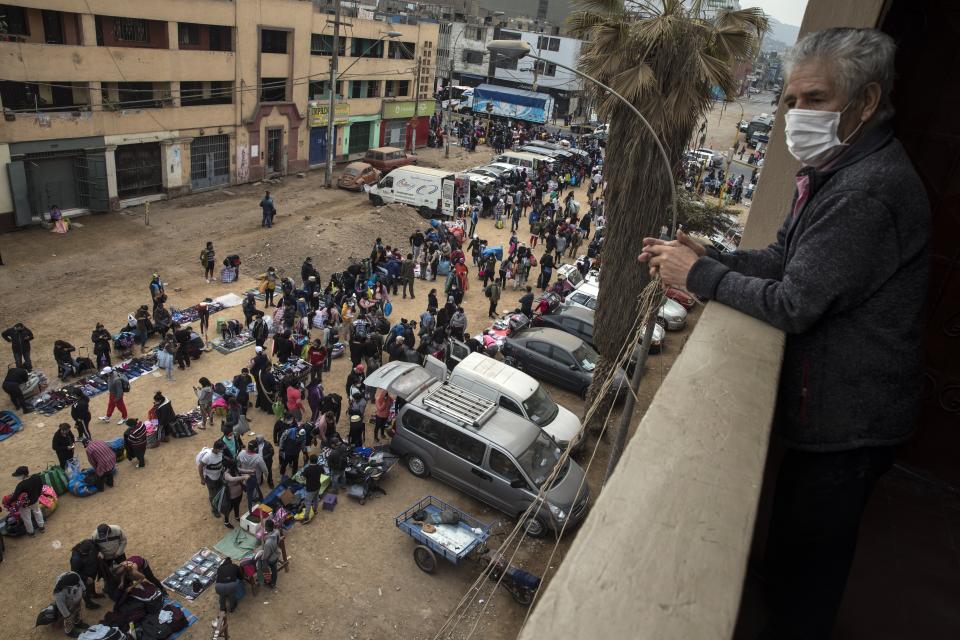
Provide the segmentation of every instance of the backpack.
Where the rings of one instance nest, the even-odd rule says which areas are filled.
[[[131,390],[129,381],[126,377],[122,376],[120,376],[122,387],[123,392],[128,392]]]

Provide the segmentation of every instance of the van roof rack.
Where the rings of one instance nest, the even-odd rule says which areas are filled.
[[[478,430],[498,408],[496,403],[459,387],[443,384],[423,398],[423,405],[430,410],[434,410],[442,413]]]

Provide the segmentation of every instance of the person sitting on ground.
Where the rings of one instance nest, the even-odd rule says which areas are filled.
[[[63,621],[65,634],[72,638],[77,638],[81,635],[81,631],[90,627],[81,620],[81,612],[85,594],[84,580],[76,572],[70,571],[63,573],[58,576],[53,590],[54,600],[58,614]]]
[[[27,534],[31,537],[35,536],[34,521],[41,534],[46,532],[43,514],[40,508],[39,501],[44,483],[41,474],[30,474],[28,466],[19,466],[12,475],[19,480],[12,494],[19,505],[18,512]]]

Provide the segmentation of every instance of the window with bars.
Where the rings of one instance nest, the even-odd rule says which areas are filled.
[[[383,58],[383,41],[374,39],[360,38],[351,38],[351,48],[350,57]]]
[[[184,23],[178,23],[178,40],[180,45],[200,45],[200,25]]]
[[[391,59],[400,59],[411,60],[414,58],[415,44],[411,42],[392,41],[389,43],[388,56]]]
[[[333,35],[311,34],[311,55],[331,56],[333,49]],[[338,56],[345,56],[345,38],[341,37],[338,40]]]
[[[181,81],[180,86],[180,101],[182,106],[224,104],[233,104],[233,83],[228,81]]]
[[[147,21],[143,19],[129,18],[113,18],[113,32],[115,40],[119,41],[145,43],[149,41],[149,31]]]
[[[27,18],[26,9],[17,6],[7,5],[0,5],[0,21],[5,24],[4,34],[27,36],[30,35],[29,22]]]

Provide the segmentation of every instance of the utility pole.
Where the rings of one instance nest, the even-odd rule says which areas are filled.
[[[452,131],[452,79],[454,71],[454,67],[453,48],[451,48],[450,53],[449,71],[447,93],[446,119],[445,138],[445,158],[449,158],[450,150],[450,138]]]
[[[335,14],[329,78],[330,85],[329,90],[328,118],[326,138],[327,150],[327,156],[325,176],[325,186],[331,189],[333,181],[334,155],[336,141],[334,124],[335,116],[339,39],[339,32],[341,12],[341,0],[335,0]]]
[[[411,153],[416,156],[416,132],[418,124],[420,85],[421,70],[422,58],[418,55],[415,78],[415,86],[413,94],[415,99],[415,113],[413,118],[412,137],[412,146]]]

